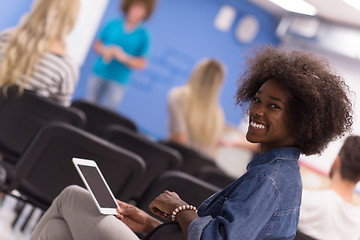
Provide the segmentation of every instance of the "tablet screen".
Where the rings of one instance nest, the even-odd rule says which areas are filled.
[[[96,167],[83,165],[78,165],[78,166],[82,173],[95,197],[101,208],[117,208],[117,207],[102,178]]]

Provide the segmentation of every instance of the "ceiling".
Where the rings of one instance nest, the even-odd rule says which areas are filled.
[[[352,7],[342,0],[305,0],[317,8],[318,12],[317,16],[323,19],[333,22],[343,24],[353,27],[360,28],[360,11]],[[277,16],[281,16],[287,13],[286,11],[268,0],[249,0],[257,5],[274,14]]]

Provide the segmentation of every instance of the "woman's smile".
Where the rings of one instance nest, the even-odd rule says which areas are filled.
[[[254,120],[251,120],[249,125],[257,130],[264,130],[266,129],[266,125],[262,123],[255,122]]]

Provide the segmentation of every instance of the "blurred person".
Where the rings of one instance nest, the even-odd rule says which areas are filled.
[[[225,188],[205,200],[200,206],[198,211],[174,192],[164,191],[150,203],[149,208],[155,214],[165,219],[171,216],[172,221],[178,222],[186,239],[192,240],[239,239],[253,240],[260,239],[277,239],[290,240],[294,238],[298,224],[302,189],[302,185],[298,160],[300,153],[308,155],[321,153],[331,141],[338,138],[351,129],[352,123],[352,105],[348,97],[348,88],[342,78],[332,72],[325,60],[317,58],[310,54],[299,51],[287,51],[268,46],[257,51],[248,59],[245,72],[240,79],[236,98],[238,103],[249,111],[249,122],[247,136],[248,141],[260,144],[260,154],[249,163],[247,172]],[[149,232],[162,223],[135,206],[119,201],[118,217],[100,214],[89,192],[79,186],[69,186],[55,199],[34,230],[31,239],[76,239],[139,240],[138,236],[133,232]]]
[[[360,180],[360,136],[350,136],[345,139],[344,143],[339,152],[332,165],[330,173],[331,183],[329,189],[323,190],[303,190],[302,202],[300,212],[300,216],[298,229],[303,233],[318,240],[338,240],[342,239],[351,240],[359,240],[360,236],[360,204],[353,199],[355,186]]]
[[[227,139],[223,139],[219,142],[219,146],[228,147],[234,147],[243,149],[251,152],[254,156],[260,152],[260,148],[259,144],[250,142],[246,139],[246,135],[248,123],[248,116],[245,116],[241,122],[237,130],[233,132],[237,133],[237,137],[235,138]]]
[[[169,140],[186,145],[208,155],[213,155],[214,149],[224,129],[224,114],[219,102],[219,94],[224,78],[224,67],[220,62],[214,59],[205,59],[198,64],[193,71],[186,85],[172,88],[169,92],[168,96],[169,128]]]
[[[6,95],[7,89],[13,86],[18,86],[20,95],[26,89],[34,92],[38,95],[47,98],[65,106],[69,106],[78,78],[78,65],[67,55],[66,46],[66,38],[73,28],[77,20],[80,6],[80,0],[36,0],[33,5],[30,13],[22,19],[19,25],[14,28],[3,31],[0,35],[0,86]]]
[[[225,171],[227,175],[237,178],[244,174],[247,171],[246,168],[250,161],[260,153],[260,145],[256,143],[249,142],[246,138],[246,134],[249,122],[247,114],[245,113],[241,122],[238,127],[234,126],[228,125],[227,124],[225,132],[219,141],[215,158],[216,163],[218,167]]]
[[[148,52],[150,44],[149,34],[143,23],[151,16],[156,4],[156,0],[121,0],[120,9],[124,14],[124,18],[119,18],[111,21],[104,27],[94,45],[94,49],[99,55],[93,68],[93,73],[88,82],[87,98],[92,101],[99,102],[104,98],[104,105],[109,108],[115,110],[121,101],[126,87],[129,83],[131,71],[134,69],[144,69],[147,64],[146,56]]]

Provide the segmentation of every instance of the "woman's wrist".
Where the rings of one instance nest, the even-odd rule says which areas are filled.
[[[173,222],[176,222],[177,221],[177,217],[180,212],[190,211],[189,210],[196,212],[194,213],[197,213],[197,208],[195,206],[187,204],[182,204],[184,205],[181,205],[175,208],[173,212],[171,214],[171,218]]]

